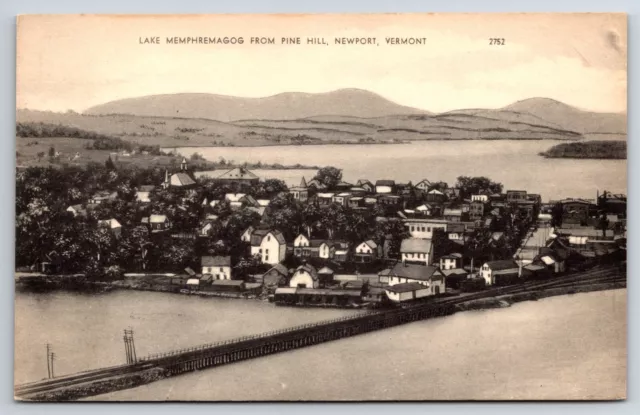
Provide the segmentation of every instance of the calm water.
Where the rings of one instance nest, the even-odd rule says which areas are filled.
[[[372,400],[527,399],[602,399],[625,396],[626,389],[626,290],[616,290],[550,298],[535,302],[520,303],[505,309],[459,313],[450,317],[420,322],[281,354],[192,373],[140,387],[91,398],[96,400]]]
[[[125,364],[123,330],[129,326],[134,329],[136,350],[139,356],[265,332],[321,320],[336,318],[353,313],[353,311],[332,309],[298,309],[279,307],[260,301],[200,297],[151,292],[117,291],[93,295],[60,291],[47,293],[35,293],[17,292],[15,303],[15,338],[20,347],[15,350],[15,383],[22,383],[40,379],[47,376],[46,353],[46,342],[51,343],[57,356],[54,368],[57,375],[77,372],[93,368]]]
[[[537,155],[560,142],[551,140],[529,141],[503,140],[499,141],[429,141],[392,145],[342,145],[250,147],[178,148],[178,152],[187,156],[196,152],[211,160],[217,160],[221,157],[238,163],[249,162],[278,163],[283,164],[332,165],[343,169],[344,179],[351,182],[366,178],[372,181],[385,178],[416,183],[425,178],[431,181],[444,181],[453,184],[459,175],[482,175],[504,184],[506,189],[525,189],[532,193],[540,193],[544,200],[568,197],[596,198],[596,189],[626,193],[626,160],[596,160],[546,159]],[[299,183],[301,172],[293,171],[276,172],[289,183]],[[308,171],[304,173],[308,178],[314,174]],[[265,174],[274,175],[274,171]]]

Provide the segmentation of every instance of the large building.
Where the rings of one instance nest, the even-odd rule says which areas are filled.
[[[226,172],[214,179],[218,182],[228,184],[255,184],[259,182],[259,177],[247,169],[243,167],[237,167]]]

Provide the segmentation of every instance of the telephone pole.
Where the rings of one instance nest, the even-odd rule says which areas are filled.
[[[55,377],[54,372],[54,367],[55,353],[53,352],[52,351],[50,355],[51,361],[51,378],[53,378]]]
[[[51,378],[52,376],[51,363],[50,357],[51,351],[51,346],[48,342],[46,345],[46,356],[47,362],[48,378]]]
[[[124,337],[123,337],[125,345],[126,359],[127,363],[130,364],[136,363],[137,359],[133,334],[134,335],[133,329],[129,328],[124,330]]]

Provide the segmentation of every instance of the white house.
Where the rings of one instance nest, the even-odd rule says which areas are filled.
[[[342,192],[344,193],[334,194],[334,195],[331,202],[345,206],[347,205],[351,194],[346,192]]]
[[[276,264],[281,262],[285,259],[286,253],[286,242],[284,236],[280,231],[270,230],[263,236],[260,244],[258,253],[261,257],[261,262],[268,264]]]
[[[442,229],[445,233],[447,230],[448,223],[446,220],[438,219],[416,218],[403,219],[403,221],[405,226],[407,227],[411,237],[415,238],[432,239],[433,237],[433,231],[436,229]]]
[[[312,265],[306,264],[298,267],[295,271],[289,283],[289,287],[302,288],[319,288],[319,281],[316,269]]]
[[[415,185],[415,188],[420,190],[426,193],[431,185],[431,184],[427,179],[423,179]]]
[[[431,264],[433,257],[432,243],[430,239],[409,238],[402,241],[400,250],[402,263],[403,262],[423,263],[425,265]]]
[[[102,227],[104,227],[110,229],[115,236],[118,237],[121,235],[122,225],[116,219],[112,218],[113,219],[100,220],[98,221],[98,225]]]
[[[462,254],[458,253],[453,253],[440,257],[440,269],[443,270],[457,269],[462,267]]]
[[[396,183],[392,180],[377,180],[375,186],[375,192],[379,194],[386,194],[393,193],[394,188]]]
[[[215,280],[231,280],[231,258],[228,256],[202,256],[201,259],[202,275],[208,274],[212,275]]]
[[[87,212],[86,209],[84,209],[82,205],[78,204],[77,205],[73,205],[68,207],[65,211],[72,213],[74,217],[81,216],[86,216]]]
[[[379,282],[390,286],[407,283],[417,283],[430,288],[430,295],[437,295],[445,292],[445,276],[439,268],[432,266],[426,266],[422,265],[398,263],[393,268],[384,270],[379,273]]]
[[[432,213],[432,207],[426,203],[415,208],[415,212],[423,216],[430,216]]]
[[[397,284],[392,286],[388,286],[385,288],[385,292],[390,301],[398,303],[405,302],[433,295],[431,288],[417,283],[405,283],[401,284]]]
[[[375,260],[379,257],[379,249],[377,244],[372,240],[367,240],[358,245],[355,249],[354,254],[354,261],[357,262],[367,263],[371,262]]]
[[[513,260],[499,260],[497,261],[486,262],[481,268],[480,275],[485,281],[485,285],[489,286],[496,284],[496,278],[500,276],[509,277],[517,277],[520,272],[519,265]]]
[[[294,245],[293,243],[294,248],[306,247],[310,246],[310,239],[304,234],[299,234],[294,240]]]

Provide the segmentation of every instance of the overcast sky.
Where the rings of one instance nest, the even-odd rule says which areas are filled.
[[[451,14],[387,15],[245,16],[186,16],[172,17],[150,16],[30,16],[18,18],[17,107],[51,111],[82,110],[108,101],[137,96],[183,92],[195,92],[252,97],[261,97],[286,92],[325,92],[342,88],[358,88],[370,90],[400,104],[437,112],[463,108],[498,108],[529,97],[549,97],[583,109],[610,112],[626,112],[626,92],[627,32],[625,15],[586,14],[517,14],[511,15]],[[244,45],[166,45],[166,36],[244,37]],[[324,37],[330,45],[280,45],[280,37],[297,37],[304,43],[307,37]],[[378,45],[333,45],[335,37],[375,37]],[[427,37],[426,45],[386,45],[385,37]],[[276,37],[276,45],[250,45],[251,36]],[[161,45],[140,45],[139,38],[161,37]],[[489,46],[489,38],[505,38],[505,46]]]

